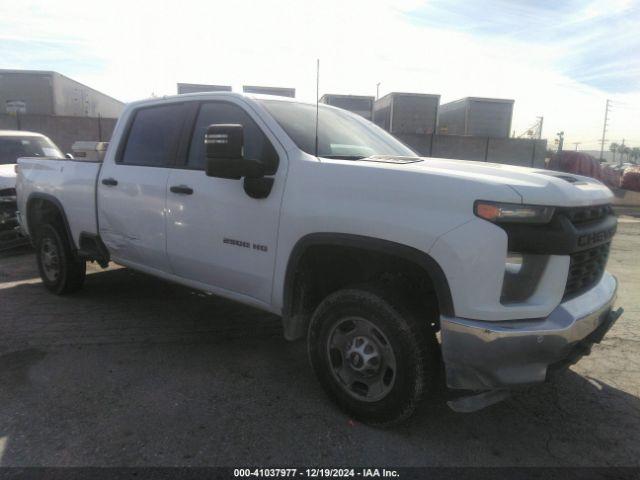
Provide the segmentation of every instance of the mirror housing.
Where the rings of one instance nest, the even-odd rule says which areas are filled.
[[[205,137],[206,157],[205,171],[207,176],[230,179],[251,178],[262,178],[265,173],[264,165],[260,162],[243,158],[243,126],[238,124],[213,124],[208,127]]]

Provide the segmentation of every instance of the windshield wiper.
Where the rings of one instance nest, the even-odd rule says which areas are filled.
[[[369,157],[362,155],[318,155],[321,157],[330,159],[351,160],[360,160]]]

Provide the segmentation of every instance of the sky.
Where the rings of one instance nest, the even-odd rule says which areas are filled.
[[[0,0],[0,68],[55,70],[125,102],[156,95],[176,94],[176,82],[232,85],[237,92],[244,85],[295,87],[299,99],[315,102],[316,58],[320,59],[320,93],[375,95],[378,82],[381,96],[392,91],[402,91],[440,94],[442,104],[468,95],[515,99],[513,126],[516,136],[526,131],[540,115],[544,117],[543,137],[553,142],[556,132],[565,131],[565,148],[573,148],[573,142],[580,142],[579,149],[599,149],[606,99],[612,100],[607,140],[640,147],[640,0],[425,0],[257,0],[195,1],[187,0],[123,1],[27,0]]]

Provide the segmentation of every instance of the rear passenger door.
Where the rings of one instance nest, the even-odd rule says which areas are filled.
[[[98,183],[98,210],[100,235],[110,251],[114,261],[146,270],[166,272],[170,271],[166,250],[166,190],[169,173],[175,161],[176,153],[185,116],[185,104],[174,103],[140,108],[132,114],[114,161],[107,162],[103,165]]]

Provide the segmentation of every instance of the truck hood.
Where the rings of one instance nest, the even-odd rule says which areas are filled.
[[[0,165],[0,189],[11,188],[15,188],[16,182],[15,164],[7,164],[5,165]]]
[[[388,164],[388,168],[399,169],[407,169],[419,173],[459,178],[461,182],[460,188],[464,188],[464,181],[486,184],[490,186],[507,186],[514,190],[521,198],[523,203],[554,206],[583,206],[612,202],[613,193],[604,184],[592,178],[556,171],[474,161],[431,158],[423,158],[421,162],[406,163],[398,162],[392,162]]]

